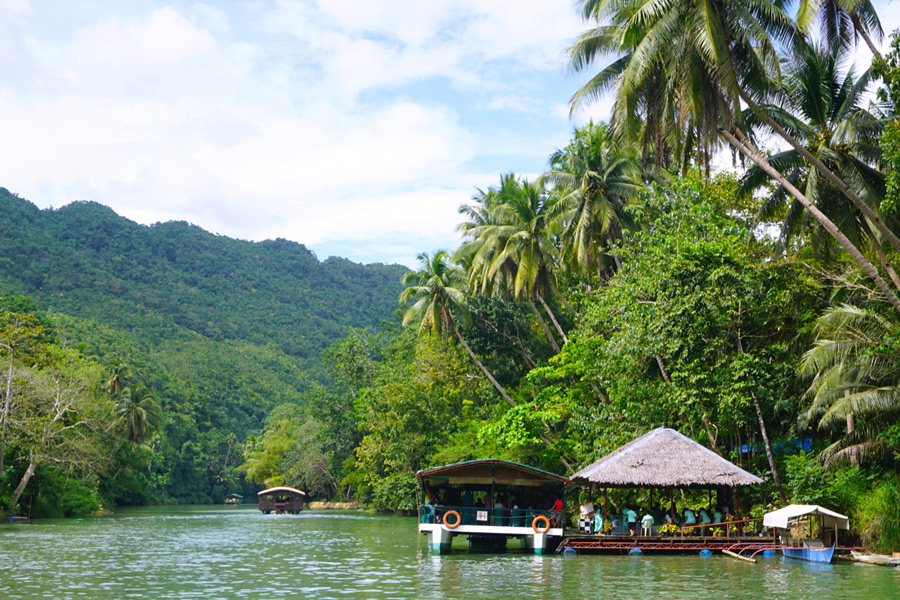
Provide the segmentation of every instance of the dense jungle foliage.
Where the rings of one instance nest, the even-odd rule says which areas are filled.
[[[10,299],[28,295],[33,303],[25,313],[40,315],[52,340],[34,350],[40,355],[48,346],[64,348],[99,364],[107,376],[115,371],[130,394],[142,390],[154,398],[162,416],[148,439],[110,446],[111,471],[96,475],[90,488],[103,505],[218,501],[227,492],[243,489],[243,479],[234,469],[241,461],[240,444],[260,427],[273,406],[297,401],[330,382],[320,353],[347,333],[347,326],[374,326],[394,313],[404,266],[359,265],[334,257],[321,262],[300,244],[281,240],[252,243],[214,235],[185,223],[163,223],[149,227],[138,225],[93,202],[77,202],[56,210],[42,210],[0,188],[0,210],[5,217],[0,245],[0,296]],[[0,506],[6,505],[28,463],[25,451],[12,455],[0,494]],[[32,506],[30,490],[40,493],[46,469],[38,469],[25,497],[35,514],[57,510],[54,502]],[[8,426],[27,405],[14,384]],[[13,383],[35,365],[19,362],[13,350]],[[121,402],[120,389],[104,393],[106,401]],[[113,409],[102,426],[107,428],[117,418]],[[21,312],[11,311],[4,318],[11,324]],[[8,350],[0,345],[0,358],[8,358]]]
[[[567,146],[550,154],[546,172],[532,182],[509,173],[460,208],[461,247],[420,254],[416,272],[396,273],[403,322],[360,320],[322,354],[331,384],[317,387],[305,364],[282,359],[308,356],[294,346],[290,321],[267,347],[254,337],[261,321],[242,304],[231,310],[225,302],[251,299],[249,275],[220,276],[223,263],[205,262],[203,243],[169,254],[165,244],[147,245],[146,265],[184,264],[168,297],[150,284],[133,291],[145,267],[121,249],[124,279],[81,273],[92,261],[57,255],[40,264],[28,258],[45,235],[6,246],[10,293],[30,293],[49,316],[9,297],[5,323],[11,323],[3,356],[25,373],[14,378],[14,410],[4,414],[8,490],[35,461],[38,433],[27,435],[20,413],[44,396],[27,386],[27,373],[44,374],[65,351],[98,418],[96,445],[118,455],[116,473],[38,462],[36,495],[67,481],[121,501],[127,487],[141,503],[140,489],[177,489],[206,476],[206,498],[251,484],[300,486],[318,498],[354,498],[381,511],[415,511],[414,473],[423,467],[494,456],[568,474],[654,427],[671,426],[767,480],[742,501],[756,517],[771,504],[816,502],[850,514],[859,540],[881,551],[900,550],[900,419],[900,295],[896,142],[900,111],[900,41],[883,57],[871,43],[884,35],[870,3],[802,3],[791,16],[770,0],[713,3],[582,0],[578,5],[591,28],[567,50],[571,69],[596,73],[572,98],[573,111],[610,91],[615,102],[610,122],[580,126]],[[61,289],[73,280],[86,281],[104,292],[104,303],[74,317],[62,309],[88,287]],[[113,239],[84,225],[64,229],[83,257],[92,243],[108,249]],[[873,49],[875,71],[852,68],[854,45],[860,38]],[[617,490],[609,495],[614,506],[646,502],[646,491]],[[135,367],[133,380],[114,386],[121,354]],[[279,255],[267,263],[274,277],[302,261]],[[228,292],[190,304],[207,281],[215,281]],[[706,495],[687,492],[677,504],[703,507]],[[95,205],[76,205],[66,210],[104,213]],[[235,344],[213,358],[214,341]],[[21,204],[15,222],[36,214]],[[731,152],[730,170],[713,162]],[[284,300],[276,288],[266,310]],[[234,402],[250,389],[258,401]],[[58,259],[69,268],[46,275]],[[571,507],[589,497],[573,491]],[[254,407],[251,415],[227,406]]]

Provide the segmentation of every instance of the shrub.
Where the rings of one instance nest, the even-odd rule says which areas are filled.
[[[862,501],[857,512],[858,526],[864,544],[880,553],[888,553],[900,550],[900,504],[897,500],[900,496],[900,477],[894,476],[874,488]]]

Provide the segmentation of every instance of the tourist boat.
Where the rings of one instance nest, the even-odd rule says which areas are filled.
[[[849,518],[844,515],[817,505],[791,505],[765,514],[763,520],[764,526],[773,528],[777,534],[778,529],[788,531],[802,526],[805,519],[808,532],[812,531],[813,517],[819,517],[821,524],[821,534],[824,539],[806,538],[795,540],[793,535],[786,534],[781,536],[782,545],[781,549],[784,556],[812,562],[830,563],[837,547],[838,533],[839,529],[849,530]]]
[[[525,465],[497,459],[483,459],[441,466],[419,471],[416,475],[419,486],[419,532],[430,537],[429,546],[434,553],[444,554],[450,551],[453,537],[467,536],[470,547],[491,550],[503,550],[510,538],[522,539],[525,548],[537,555],[556,548],[563,534],[561,510],[549,510],[553,506],[562,507],[563,487],[569,483],[568,478]]]
[[[232,505],[241,504],[243,500],[243,496],[239,494],[233,493],[226,496],[224,501],[226,505]]]
[[[294,488],[283,486],[271,488],[258,492],[258,504],[259,510],[265,514],[269,514],[273,512],[276,514],[297,514],[303,510],[305,492]]]

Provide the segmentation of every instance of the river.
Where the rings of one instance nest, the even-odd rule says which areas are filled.
[[[415,519],[348,512],[305,512],[296,516],[264,516],[250,506],[224,507],[163,507],[122,510],[110,516],[0,525],[0,599],[179,599],[286,598],[345,599],[517,598],[578,599],[589,598],[620,599],[641,598],[741,600],[794,599],[865,599],[900,598],[900,569],[848,564],[816,565],[775,557],[752,564],[722,557],[674,556],[621,557],[617,556],[538,557],[522,553],[429,555],[424,539],[417,537]]]

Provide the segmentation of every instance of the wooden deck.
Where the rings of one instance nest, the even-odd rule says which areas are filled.
[[[739,554],[751,555],[767,550],[778,550],[782,546],[772,537],[723,537],[701,536],[640,536],[618,535],[596,535],[586,534],[575,531],[567,531],[557,550],[559,554],[569,547],[580,554],[595,554],[602,553],[625,554],[636,548],[645,553],[696,553],[702,550],[717,552],[727,550]]]

